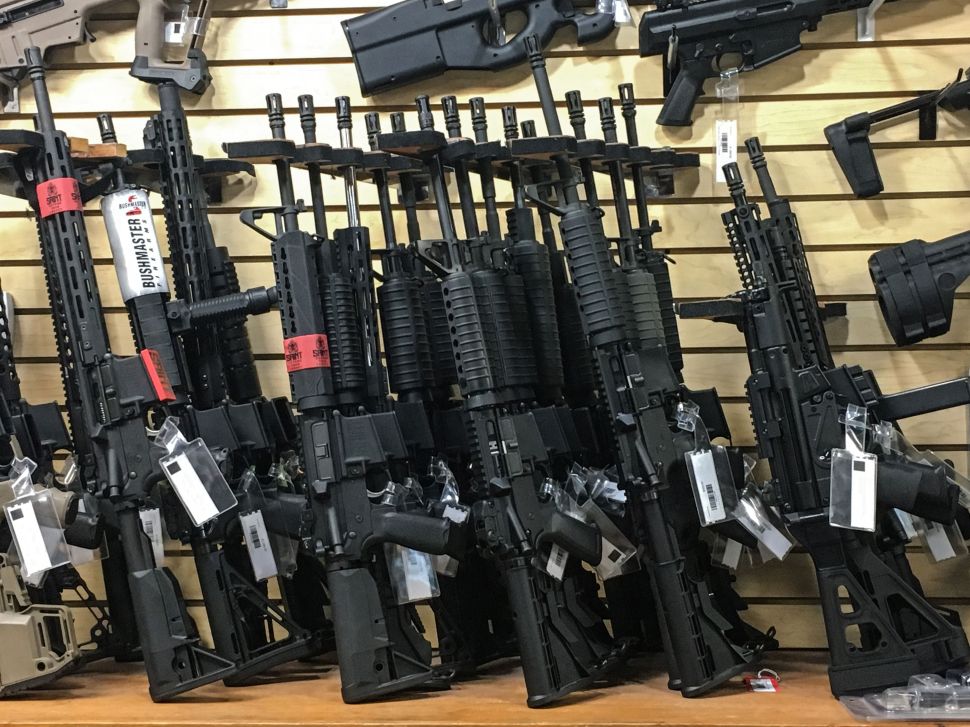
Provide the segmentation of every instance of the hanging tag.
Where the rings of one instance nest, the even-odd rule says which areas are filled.
[[[744,546],[739,542],[730,538],[718,536],[715,541],[711,549],[711,557],[714,562],[732,571],[736,571],[739,565]]]
[[[845,449],[831,449],[831,463],[829,521],[832,526],[874,532],[876,523],[877,470],[878,459],[875,454],[866,453],[866,436],[868,423],[866,407],[849,404],[842,418],[845,426]]]
[[[218,509],[206,490],[204,484],[185,453],[180,453],[166,459],[162,464],[166,476],[189,515],[194,525],[199,526],[217,517],[219,513]]]
[[[918,535],[918,530],[914,521],[916,518],[911,514],[899,509],[894,509],[894,513],[901,525],[906,536],[910,540],[914,540]]]
[[[627,0],[597,0],[596,5],[596,12],[604,14],[612,14],[615,27],[634,24],[633,18]]]
[[[949,526],[925,519],[917,519],[918,529],[921,541],[925,550],[932,561],[937,563],[950,559],[966,555],[968,551],[958,525],[955,523]]]
[[[567,551],[562,548],[557,544],[553,543],[547,560],[543,569],[546,573],[558,581],[562,581],[569,555]]]
[[[143,530],[150,540],[156,566],[160,566],[165,562],[164,538],[161,514],[160,509],[156,507],[141,509],[139,515]]]
[[[759,552],[764,561],[774,559],[783,560],[794,546],[794,541],[783,522],[774,510],[766,504],[760,491],[757,487],[750,483],[743,490],[734,513],[739,523],[757,539]]]
[[[27,577],[31,577],[51,569],[53,565],[45,543],[44,538],[33,504],[29,499],[17,504],[11,504],[6,509],[6,515],[20,559],[23,574]]]
[[[414,550],[397,544],[385,543],[385,556],[392,586],[398,605],[429,600],[438,596],[440,592],[438,580],[429,554]]]
[[[595,566],[595,570],[600,579],[605,581],[623,574],[631,573],[640,569],[640,561],[637,555],[637,549],[609,516],[601,509],[596,501],[588,499],[582,505],[578,506],[583,520],[596,525],[600,532],[602,557],[599,563]]]
[[[159,459],[163,472],[195,526],[199,527],[231,509],[237,505],[236,497],[226,481],[213,455],[200,437],[188,442],[178,429],[178,419],[168,416],[156,436],[155,444],[166,449],[169,453]]]
[[[695,493],[701,506],[702,514],[702,525],[708,525],[725,520],[727,514],[724,508],[717,479],[717,473],[712,450],[689,452],[688,456],[690,471],[695,484]]]
[[[255,577],[257,581],[264,581],[278,575],[278,570],[263,516],[259,510],[248,514],[241,514],[239,518],[243,531],[244,537]]]
[[[698,407],[679,404],[677,415],[678,424],[682,429],[694,432],[694,450],[685,453],[688,472],[694,490],[695,500],[702,525],[707,526],[726,521],[733,517],[733,511],[737,504],[737,496],[731,464],[727,451],[723,446],[711,444],[706,427],[700,417]]]
[[[434,569],[437,574],[453,578],[458,574],[459,562],[456,558],[446,554],[432,555],[432,561]]]
[[[736,162],[738,158],[738,131],[740,88],[740,75],[738,69],[731,69],[721,73],[720,78],[715,85],[715,90],[717,98],[721,99],[721,107],[714,126],[715,140],[714,150],[715,156],[715,184],[726,184],[723,169],[725,165]]]

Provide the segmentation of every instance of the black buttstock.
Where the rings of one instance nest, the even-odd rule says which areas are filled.
[[[825,128],[824,132],[834,155],[854,194],[861,198],[873,197],[883,191],[884,186],[869,137],[872,122],[868,113],[862,113],[847,118]]]

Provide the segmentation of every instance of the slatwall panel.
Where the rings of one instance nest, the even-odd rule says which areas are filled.
[[[970,31],[970,8],[961,0],[899,0],[879,12],[879,41],[863,45],[854,41],[854,15],[827,18],[802,52],[743,78],[740,137],[758,133],[766,149],[779,191],[795,200],[822,300],[848,302],[849,318],[831,323],[830,333],[840,360],[874,368],[886,392],[964,374],[970,362],[970,294],[958,296],[954,329],[945,337],[901,351],[895,350],[882,323],[865,267],[868,255],[880,246],[918,237],[934,240],[967,227],[968,165],[967,118],[941,116],[938,142],[918,143],[915,120],[878,133],[877,150],[887,192],[871,202],[854,200],[823,140],[822,127],[854,112],[883,107],[947,83],[965,61]],[[265,137],[264,94],[279,91],[291,113],[301,92],[316,95],[321,141],[338,142],[333,115],[333,96],[350,95],[357,110],[409,111],[415,94],[486,96],[492,135],[500,134],[500,107],[515,102],[521,119],[541,120],[529,75],[523,67],[498,74],[457,73],[373,99],[361,98],[339,21],[386,3],[382,0],[290,0],[288,10],[272,10],[266,0],[216,0],[207,45],[215,83],[202,98],[185,98],[197,152],[218,156],[222,141]],[[719,106],[708,97],[698,105],[692,129],[663,129],[654,125],[662,90],[659,58],[638,58],[636,28],[624,28],[610,40],[577,50],[564,32],[548,54],[553,87],[560,96],[575,87],[584,93],[591,129],[598,125],[594,104],[598,96],[615,94],[617,83],[633,80],[640,105],[640,141],[701,153],[702,166],[679,177],[677,196],[656,202],[652,211],[665,229],[660,244],[672,250],[675,294],[682,299],[714,296],[734,291],[739,283],[719,222],[726,195],[712,184],[712,128]],[[138,146],[146,116],[156,107],[152,90],[126,75],[133,46],[134,3],[120,3],[105,9],[92,24],[97,43],[53,53],[49,82],[61,127],[74,136],[94,136],[96,112],[111,111],[121,140]],[[0,198],[3,246],[0,277],[18,304],[16,347],[26,395],[35,402],[61,396],[33,225],[18,201]],[[784,563],[739,572],[739,588],[750,599],[752,620],[763,626],[776,623],[784,646],[811,647],[825,644],[815,585],[807,555],[795,554]],[[727,326],[693,321],[682,324],[689,384],[696,387],[716,385],[724,398],[737,443],[753,444],[743,393],[746,364],[741,336]],[[243,228],[235,219],[240,208],[277,202],[274,174],[262,168],[255,179],[235,180],[211,216],[216,238],[235,253],[244,285],[270,284],[273,280],[266,241]],[[911,439],[945,453],[966,468],[967,412],[955,411],[919,419],[906,427]],[[128,353],[132,346],[103,231],[91,206],[90,230],[115,348]],[[961,610],[970,610],[965,561],[933,567],[920,552],[912,556],[927,593]],[[250,325],[267,394],[287,392],[277,320],[269,315]],[[168,563],[183,576],[186,594],[198,616],[199,595],[190,560],[172,543]],[[345,210],[339,183],[326,185],[333,226],[343,225]],[[364,219],[379,240],[376,195],[363,187]],[[33,103],[27,90],[20,115],[0,118],[1,126],[28,125]],[[290,114],[290,135],[300,136],[295,114]],[[358,112],[358,142],[363,142],[362,117]],[[431,211],[424,212],[426,226],[434,230]],[[499,188],[500,199],[509,200],[509,190]],[[611,195],[604,179],[603,199]]]

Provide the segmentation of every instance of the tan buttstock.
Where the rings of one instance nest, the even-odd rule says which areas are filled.
[[[51,47],[84,42],[87,37],[86,24],[92,9],[115,0],[65,0],[63,5],[16,20],[0,30],[0,69],[12,69],[25,67],[25,49],[35,46],[45,52]],[[0,2],[0,12],[11,14],[16,18],[19,13],[29,13],[31,6],[42,4],[35,0],[17,0],[13,2]]]
[[[0,645],[0,697],[51,681],[73,666],[81,656],[75,635],[73,618],[67,606],[32,605],[14,567],[0,555]]]

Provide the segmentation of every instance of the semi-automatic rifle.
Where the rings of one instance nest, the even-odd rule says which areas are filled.
[[[680,304],[680,317],[707,318],[738,324],[745,336],[751,374],[746,385],[759,452],[770,463],[772,492],[793,535],[814,560],[830,653],[829,681],[835,695],[875,690],[906,682],[913,673],[938,672],[964,664],[970,654],[966,637],[954,613],[936,608],[925,600],[897,545],[881,542],[892,533],[883,523],[894,507],[937,522],[952,523],[958,509],[958,488],[948,480],[943,467],[879,454],[872,504],[877,533],[833,525],[835,462],[847,443],[845,419],[851,405],[861,411],[860,426],[871,426],[881,420],[890,422],[967,403],[970,393],[967,380],[954,380],[892,395],[882,395],[872,373],[857,366],[836,366],[826,337],[797,220],[788,201],[777,194],[757,138],[746,144],[770,213],[764,220],[757,205],[748,201],[737,164],[724,167],[735,206],[722,216],[744,289],[725,300]],[[867,460],[864,444],[852,455],[851,484],[853,491],[865,487]]]
[[[276,94],[267,98],[272,139],[224,145],[230,158],[258,158],[276,165],[281,198],[280,208],[249,210],[240,216],[246,224],[271,240],[277,287],[280,292],[285,361],[298,416],[308,519],[305,535],[308,549],[325,563],[344,701],[361,702],[406,689],[433,686],[438,678],[431,666],[431,651],[412,603],[398,603],[391,584],[395,548],[443,555],[453,549],[451,522],[408,507],[406,491],[411,472],[409,461],[414,432],[405,433],[384,392],[383,373],[377,345],[368,233],[360,226],[355,185],[362,152],[351,145],[349,102],[338,98],[338,121],[345,150],[310,144],[298,150],[293,142],[286,140],[281,100]],[[350,225],[327,239],[300,230],[290,167],[299,162],[314,165],[311,175],[324,166],[343,173]],[[269,213],[276,218],[276,232],[265,231],[257,221]],[[318,231],[322,229],[324,209],[316,217]]]
[[[165,371],[152,349],[131,358],[112,354],[82,212],[83,195],[64,134],[55,127],[40,50],[27,50],[28,67],[37,106],[37,132],[11,131],[3,133],[20,140],[23,147],[16,158],[31,206],[37,215],[38,230],[65,389],[68,415],[82,485],[101,499],[106,527],[119,533],[131,593],[132,605],[152,697],[160,701],[228,675],[235,666],[200,646],[198,637],[173,574],[155,564],[150,542],[142,529],[139,511],[162,476],[146,430],[146,415],[151,408],[174,399]]]

